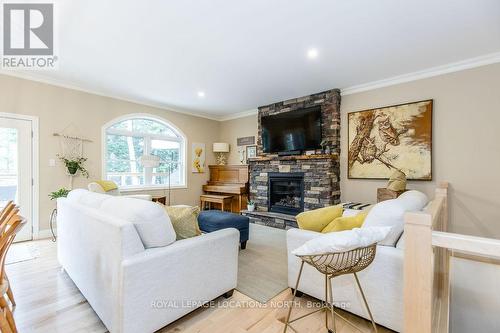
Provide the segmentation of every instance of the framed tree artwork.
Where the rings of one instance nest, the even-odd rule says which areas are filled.
[[[348,178],[353,179],[359,178],[364,179],[388,179],[395,170],[401,170],[409,180],[432,180],[432,122],[433,100],[415,102],[349,113],[348,118]]]

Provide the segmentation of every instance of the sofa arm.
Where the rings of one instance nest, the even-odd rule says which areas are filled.
[[[138,332],[155,331],[166,325],[167,322],[172,321],[200,306],[204,302],[212,300],[230,290],[236,288],[237,282],[239,243],[239,233],[237,229],[229,228],[191,238],[177,241],[170,245],[165,247],[150,249],[126,259],[122,263],[123,282],[122,287],[123,321],[122,326],[128,332]]]
[[[287,232],[287,251],[290,255],[292,251],[301,246],[306,242],[310,240],[318,237],[322,235],[321,233],[302,229],[289,229]]]

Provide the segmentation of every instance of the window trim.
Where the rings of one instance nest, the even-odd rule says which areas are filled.
[[[101,129],[101,179],[106,179],[106,172],[107,152],[106,137],[108,133],[108,128],[120,122],[138,118],[156,121],[164,124],[169,127],[181,137],[174,137],[167,135],[163,136],[159,135],[143,133],[144,135],[137,133],[137,135],[130,135],[132,132],[112,129],[111,134],[125,135],[129,136],[142,137],[147,136],[151,139],[166,139],[181,143],[180,144],[180,157],[179,161],[183,167],[181,169],[183,183],[171,186],[172,189],[183,189],[187,188],[188,181],[187,162],[187,147],[188,143],[187,136],[174,124],[168,120],[152,114],[144,113],[131,113],[113,119],[104,124]],[[119,186],[120,192],[130,192],[154,190],[161,190],[168,189],[168,185],[157,185],[151,184],[140,186],[136,185],[128,186]]]

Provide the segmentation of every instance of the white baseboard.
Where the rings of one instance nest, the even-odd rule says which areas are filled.
[[[52,234],[50,229],[43,229],[45,230],[40,230],[38,233],[38,235],[34,235],[33,238],[34,240],[45,239],[52,238]],[[57,236],[57,229],[54,229],[54,232]]]

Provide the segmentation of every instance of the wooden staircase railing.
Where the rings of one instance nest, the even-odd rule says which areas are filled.
[[[450,257],[454,256],[482,262],[494,262],[499,263],[498,257],[500,253],[500,240],[456,234],[447,232],[448,220],[448,183],[441,183],[436,190],[435,198],[428,207],[427,212],[413,212],[405,214],[404,283],[404,333],[442,333],[449,332],[450,280]]]

